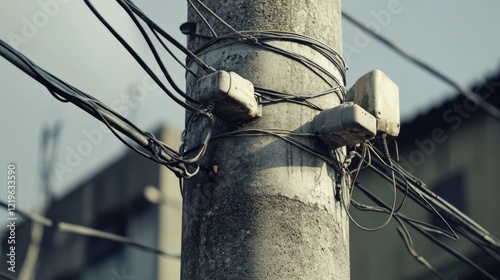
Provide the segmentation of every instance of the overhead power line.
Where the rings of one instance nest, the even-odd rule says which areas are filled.
[[[16,208],[16,213],[30,221],[39,223],[47,227],[53,228],[61,232],[65,232],[90,237],[94,237],[128,245],[141,249],[145,251],[174,258],[180,258],[180,253],[153,247],[137,242],[129,238],[115,234],[75,224],[54,221],[44,216],[29,213],[18,208]],[[0,200],[0,206],[8,209],[8,204]]]
[[[424,70],[428,72],[440,80],[449,85],[488,113],[499,122],[500,120],[500,110],[467,88],[463,87],[457,82],[448,76],[412,54],[384,36],[368,28],[360,21],[345,11],[342,11],[343,17],[365,32],[369,34],[382,43],[403,57],[409,60]]]

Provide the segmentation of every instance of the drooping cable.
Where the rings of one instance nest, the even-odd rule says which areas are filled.
[[[412,184],[408,181],[406,177],[400,178],[395,176],[396,182],[396,186],[402,191],[403,191],[411,198],[421,206],[432,214],[437,216],[447,227],[451,236],[455,239],[458,239],[458,236],[448,222],[435,207],[431,202],[414,189]],[[374,171],[389,182],[393,182],[393,178],[390,174],[394,171],[396,171],[395,165],[389,169],[385,163],[380,162],[375,158],[372,159],[372,164],[369,165],[369,168]]]
[[[400,165],[396,164],[395,167],[403,173],[418,192],[419,192],[435,205],[437,208],[441,210],[460,227],[465,229],[487,245],[499,254],[500,254],[500,241],[494,236],[476,222],[439,196],[426,187],[426,185],[420,180],[416,178],[407,171],[403,169]]]
[[[418,253],[414,246],[413,241],[409,232],[403,222],[398,218],[396,218],[401,226],[397,228],[398,232],[405,244],[407,249],[412,256],[421,264],[429,270],[440,279],[445,280],[447,279],[441,275],[423,256]]]
[[[90,237],[94,237],[106,240],[124,244],[141,249],[145,251],[174,258],[180,258],[180,253],[174,252],[167,250],[156,248],[134,241],[130,238],[107,232],[75,224],[54,221],[46,217],[35,214],[31,214],[21,209],[16,208],[16,213],[30,221],[39,223],[47,227],[51,227],[59,231]],[[0,206],[8,209],[8,204],[0,200]]]
[[[52,94],[70,102],[77,106],[108,126],[113,133],[118,139],[138,153],[148,158],[156,161],[164,165],[179,176],[186,177],[190,177],[194,175],[187,170],[186,164],[193,164],[193,160],[189,158],[185,158],[162,142],[157,140],[144,132],[132,123],[92,96],[62,81],[56,77],[37,66],[31,61],[19,52],[0,39],[0,55],[5,58],[27,74],[48,88]],[[132,146],[124,140],[115,130],[121,133],[138,144],[152,155],[150,155]],[[194,109],[202,115],[211,118],[211,115],[205,109]],[[206,138],[203,143],[208,144],[208,140]],[[207,135],[208,139],[211,135],[209,132]]]
[[[190,110],[195,111],[196,109],[185,102],[179,99],[165,86],[154,72],[140,56],[128,43],[107,21],[99,12],[93,5],[90,0],[83,0],[87,6],[96,17],[107,29],[120,43],[129,53],[144,70],[172,100],[178,104],[186,109]],[[143,34],[148,41],[147,33],[146,35]],[[160,57],[155,56],[156,59]],[[141,26],[140,30],[143,30]],[[156,52],[152,50],[154,54]]]
[[[402,172],[415,187],[417,189],[427,196],[429,200],[431,200],[440,208],[445,209],[447,213],[456,218],[459,223],[463,226],[470,229],[470,231],[478,236],[483,238],[486,243],[488,243],[500,253],[500,240],[494,236],[476,222],[445,200],[436,194],[426,187],[425,183],[420,180],[412,175],[398,164],[396,164],[395,167]]]
[[[479,272],[486,277],[490,279],[496,279],[487,272],[482,268],[467,257],[435,237],[429,232],[439,233],[449,237],[444,231],[437,231],[433,225],[429,225],[409,218],[401,213],[396,213],[395,215],[399,221],[403,220],[431,241],[449,253],[478,271]],[[382,208],[374,209],[376,210],[371,209],[371,211],[383,211],[387,213],[389,211],[390,207],[382,201],[382,200],[372,193],[365,187],[359,183],[356,183],[356,187],[362,192],[369,198]]]
[[[397,197],[397,188],[395,174],[393,170],[392,175],[392,181],[390,181],[392,185],[392,207],[390,207],[388,218],[380,225],[376,227],[370,228],[363,226],[352,217],[346,204],[348,202],[342,201],[342,202],[351,222],[359,228],[365,231],[371,232],[372,231],[377,231],[382,229],[386,227],[390,222],[394,216],[394,214],[398,211],[402,204],[396,209]],[[360,159],[355,177],[352,179],[353,185],[356,181],[357,175],[360,169],[366,158],[366,153],[371,154],[372,150],[370,145],[366,142],[362,144],[363,150],[362,155],[358,155]],[[357,201],[353,201],[351,197],[354,187],[351,187],[349,199],[355,203]],[[378,157],[376,153],[373,154]]]
[[[431,213],[437,215],[445,224],[449,228],[451,233],[458,238],[455,231],[451,228],[452,224],[455,229],[466,232],[466,234],[461,233],[476,244],[483,244],[478,247],[489,253],[494,252],[495,255],[500,256],[500,246],[497,238],[477,224],[464,214],[428,189],[422,182],[412,176],[406,176],[405,172],[398,164],[394,162],[394,167],[402,171],[409,182],[411,192],[409,192],[409,197]],[[376,162],[369,167],[388,181],[390,178],[386,171],[380,170],[381,166],[377,166]],[[403,181],[397,177],[398,188],[403,191]],[[479,242],[474,242],[476,240]]]

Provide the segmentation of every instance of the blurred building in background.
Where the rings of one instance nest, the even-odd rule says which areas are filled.
[[[182,200],[180,195],[178,178],[166,168],[129,150],[124,156],[87,180],[68,194],[53,202],[46,215],[52,220],[85,226],[127,237],[137,242],[153,247],[180,253],[181,235],[181,218]],[[41,244],[35,280],[88,280],[103,279],[120,280],[143,279],[180,279],[180,259],[158,255],[124,244],[93,237],[88,237],[64,232],[51,228],[46,228]],[[20,270],[25,259],[30,238],[31,222],[24,222],[16,228],[16,273]],[[179,132],[163,129],[161,140],[174,146],[179,146]],[[6,270],[7,266],[2,265],[2,271],[11,274]],[[5,254],[2,254],[3,263],[5,263]],[[1,242],[5,249],[7,242]]]
[[[500,237],[500,202],[500,166],[498,162],[500,155],[500,123],[461,95],[457,96],[403,124],[397,140],[399,147],[400,164],[418,178],[425,182],[429,188],[466,214],[496,237]],[[390,225],[381,230],[374,232],[363,231],[351,223],[351,279],[438,279],[431,272],[412,257],[395,228],[399,225],[393,220]],[[476,270],[443,250],[416,231],[411,231],[415,250],[448,279],[485,279]],[[456,249],[488,271],[495,277],[500,277],[500,268],[497,262],[485,252],[461,237],[459,241],[436,235],[442,241]],[[392,203],[392,185],[367,168],[361,171],[358,181],[382,198],[388,205]],[[500,107],[500,74],[472,87],[473,91],[498,108]],[[405,215],[443,228],[444,223],[434,216],[408,199],[401,211]],[[364,226],[375,227],[385,221],[387,215],[358,211],[351,205],[350,210],[355,220]],[[354,191],[354,199],[369,204],[374,205],[359,192]],[[389,145],[394,158],[394,143]],[[403,194],[399,193],[398,205]]]

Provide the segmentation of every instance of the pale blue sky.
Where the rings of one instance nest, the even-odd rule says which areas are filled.
[[[17,42],[17,48],[41,66],[109,104],[119,106],[127,117],[144,129],[149,130],[164,122],[180,128],[183,124],[183,111],[157,89],[147,90],[140,102],[131,102],[125,99],[134,89],[144,87],[143,80],[146,75],[125,51],[88,10],[82,1],[20,1],[0,0],[0,38],[8,42]],[[500,16],[500,2],[492,0],[470,1],[447,0],[439,1],[384,0],[380,1],[344,1],[343,9],[366,23],[372,22],[380,27],[380,32],[466,86],[496,71],[500,65]],[[58,159],[61,163],[86,139],[85,135],[99,128],[97,121],[72,105],[58,102],[41,86],[0,57],[0,92],[2,97],[0,129],[3,133],[0,158],[4,167],[11,162],[18,163],[19,179],[19,206],[31,210],[39,193],[38,151],[42,127],[53,124],[57,120],[62,120],[64,124],[59,144]],[[401,112],[404,120],[426,110],[454,94],[450,88],[404,60],[371,38],[364,36],[350,24],[344,21],[344,53],[349,64],[348,85],[370,70],[377,68],[389,75],[400,87]],[[54,188],[60,196],[83,178],[94,173],[125,151],[125,147],[111,135],[105,134],[102,141],[92,146],[92,150],[67,172],[54,177]],[[179,40],[186,40],[177,27],[186,20],[186,1],[164,1],[142,0],[136,2],[156,21]],[[95,1],[104,13],[147,58],[145,45],[114,1]],[[183,83],[183,71],[178,67],[174,78]],[[47,11],[38,3],[55,3]],[[37,20],[39,27],[31,28],[25,26]],[[15,35],[24,36],[23,40],[13,40]],[[6,172],[1,172],[0,179],[4,181]],[[173,64],[169,64],[169,69],[174,69]]]

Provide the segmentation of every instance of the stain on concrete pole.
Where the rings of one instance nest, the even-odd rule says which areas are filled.
[[[181,279],[349,279],[349,256],[348,217],[340,202],[335,199],[337,173],[320,159],[274,136],[253,135],[219,138],[211,141],[207,152],[200,163],[203,170],[193,178],[186,180],[184,185]],[[203,2],[236,30],[275,30],[301,34],[323,42],[341,54],[341,9],[339,0],[306,1],[302,0],[204,0]],[[323,91],[329,88],[326,82],[305,66],[284,56],[262,49],[257,46],[222,39],[208,48],[202,48],[210,40],[190,35],[187,45],[208,64],[219,70],[233,71],[252,82],[255,86],[296,95]],[[280,129],[311,134],[311,121],[318,111],[302,105],[282,102],[263,107],[263,117],[236,127],[216,119],[213,135],[245,129]],[[296,54],[303,56],[327,69],[344,86],[338,67],[318,52],[303,44],[289,41],[275,41],[269,43]],[[193,1],[219,36],[234,33]],[[340,104],[339,97],[333,93],[309,100],[322,108],[329,108]],[[188,20],[197,23],[197,34],[212,35],[209,28],[191,6],[188,13]],[[194,126],[186,136],[187,148],[195,146],[204,135],[201,121],[199,127]],[[300,137],[302,141],[312,148],[325,152],[325,146],[315,137]],[[197,96],[196,79],[191,75],[187,75],[187,91],[192,97]],[[201,76],[207,75],[192,63],[191,68]]]

